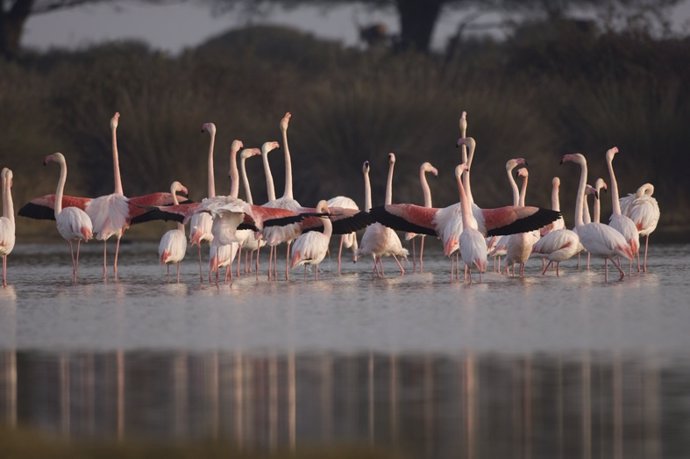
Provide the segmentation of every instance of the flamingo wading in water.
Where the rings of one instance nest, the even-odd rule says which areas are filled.
[[[169,264],[173,263],[176,264],[176,276],[178,284],[180,279],[180,264],[186,253],[186,249],[187,241],[185,233],[185,228],[183,223],[177,221],[177,227],[166,232],[161,238],[158,249],[158,255],[161,264],[165,264],[169,272]],[[173,197],[175,207],[180,204],[177,199],[177,192],[188,194],[188,189],[178,181],[174,181],[171,185],[170,191]]]
[[[314,278],[318,280],[319,265],[325,257],[327,252],[332,233],[332,224],[328,216],[318,217],[322,220],[323,228],[323,232],[311,231],[300,235],[294,242],[292,248],[292,255],[291,268],[301,265],[312,265],[314,270]],[[323,200],[317,204],[316,211],[319,213],[326,213],[329,211],[327,201]]]
[[[647,272],[647,255],[649,236],[657,227],[660,217],[660,210],[657,200],[652,196],[654,192],[654,186],[650,183],[644,183],[635,193],[619,199],[623,214],[627,216],[634,222],[638,229],[640,236],[645,236],[645,241],[644,260],[642,266],[643,271]]]
[[[0,219],[0,256],[2,256],[2,268],[3,272],[2,281],[3,288],[7,286],[7,257],[13,250],[15,243],[15,222],[13,202],[11,192],[13,177],[12,171],[8,168],[3,168],[0,174],[1,178],[3,206],[3,213]]]

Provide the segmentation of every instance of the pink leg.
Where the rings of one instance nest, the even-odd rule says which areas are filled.
[[[643,271],[646,272],[647,272],[647,253],[648,247],[649,235],[647,235],[645,241],[645,249],[644,256]]]
[[[421,236],[420,247],[419,263],[420,265],[420,272],[423,272],[424,268],[423,257],[424,248],[425,236],[423,235]]]
[[[2,278],[3,288],[7,287],[7,255],[5,255],[1,258],[3,258],[3,263],[2,261],[3,269],[3,276]]]
[[[242,249],[241,245],[238,249],[237,258],[237,269],[236,276],[240,278],[241,272],[240,273],[241,266],[242,253]]]
[[[559,268],[560,262],[556,262],[556,274],[558,278],[559,276]]]
[[[338,275],[342,274],[341,273],[341,262],[342,252],[345,235],[341,235],[340,239],[338,255],[337,263],[338,269]]]
[[[199,267],[200,283],[203,283],[202,267],[201,250],[201,242],[199,242],[198,247],[198,253]],[[209,281],[210,283],[210,278]]]
[[[104,240],[103,244],[103,279],[107,281],[107,269],[106,265],[107,259],[107,241]]]
[[[74,284],[75,280],[75,260],[74,256],[73,245],[71,240],[67,240],[68,244],[70,248],[70,252],[72,263],[72,281]]]
[[[119,253],[120,241],[120,237],[118,237],[117,240],[116,244],[116,248],[114,262],[114,271],[115,277],[117,280],[118,276],[118,261]]]
[[[553,262],[553,260],[552,260],[547,264],[546,265],[542,271],[542,275],[545,275],[546,272]],[[559,264],[555,265],[558,266],[558,265]]]
[[[405,274],[405,271],[402,265],[398,259],[394,254],[393,257],[399,267],[401,276]]]
[[[80,245],[81,240],[78,240],[77,246],[76,261],[76,267],[75,278],[78,278],[79,263]]]
[[[621,280],[623,280],[624,276],[624,272],[621,267],[620,261],[618,261],[612,258],[611,260],[614,265],[618,270],[620,274],[619,282]]]
[[[413,266],[413,273],[416,272],[417,261],[416,254],[416,241],[415,243],[416,238],[413,238],[412,241],[412,252]]]
[[[181,282],[180,281],[180,262],[178,262],[176,263],[177,271],[176,269],[177,273],[177,283]]]
[[[591,255],[592,254],[588,252],[587,255],[587,268],[588,272],[590,269]]]
[[[289,280],[289,275],[290,267],[289,269],[290,257],[290,249],[292,240],[287,242],[286,251],[286,259],[285,270],[286,268],[285,275],[285,280]]]
[[[605,258],[605,282],[608,282],[608,258]]]

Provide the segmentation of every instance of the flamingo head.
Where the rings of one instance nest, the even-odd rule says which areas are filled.
[[[51,162],[65,163],[65,159],[63,154],[59,152],[56,152],[56,153],[49,155],[44,158],[43,163],[44,166]]]
[[[460,179],[461,176],[465,171],[469,171],[469,167],[468,169],[467,163],[463,163],[456,166],[455,170],[455,174],[457,179]]]
[[[328,214],[330,211],[328,207],[328,204],[326,200],[322,200],[320,201],[319,201],[316,207],[316,211],[319,213],[323,213]]]
[[[363,163],[362,170],[363,174],[368,174],[370,170],[370,165],[369,161],[364,161]]]
[[[595,182],[595,186],[596,190],[601,190],[608,191],[608,187],[606,183],[603,178],[598,178]]]
[[[606,160],[610,162],[611,161],[612,161],[614,157],[619,151],[618,147],[615,146],[607,150],[606,155]]]
[[[523,158],[515,158],[508,160],[506,164],[506,169],[507,171],[511,171],[517,167],[520,166],[526,166],[528,165],[527,161]]]
[[[517,175],[518,177],[527,178],[529,177],[529,173],[527,168],[525,167],[523,167],[518,170]]]
[[[111,119],[110,123],[111,129],[117,129],[119,122],[120,113],[119,112],[115,112],[115,113]]]
[[[201,130],[202,133],[206,132],[210,134],[212,137],[215,136],[216,132],[216,125],[212,122],[207,122],[202,125]]]
[[[458,139],[456,143],[456,147],[461,147],[459,146],[465,145],[473,152],[476,147],[476,142],[474,138],[472,137],[468,137],[462,138],[462,137]]]
[[[595,199],[599,199],[599,193],[598,193],[596,188],[588,184],[587,183],[585,190],[585,196],[590,195],[594,195]]]
[[[396,160],[395,154],[392,152],[391,151],[388,155],[388,160],[389,164],[395,164]]]
[[[291,118],[291,114],[290,112],[286,112],[280,122],[280,127],[281,131],[287,131],[289,123]]]
[[[270,142],[265,142],[261,147],[261,153],[262,155],[266,155],[270,152],[276,149],[280,146],[278,142],[276,141],[268,141]]]
[[[644,183],[646,184],[641,185],[636,192],[636,196],[639,198],[644,196],[651,197],[653,194],[655,189],[653,184],[649,183]]]
[[[583,154],[579,153],[573,153],[571,154],[567,154],[563,155],[561,159],[560,164],[562,164],[565,162],[572,162],[583,165],[586,164],[586,160]]]
[[[460,131],[463,135],[464,136],[466,132],[467,128],[467,112],[463,110],[460,118],[459,121],[459,127]]]
[[[230,150],[231,154],[235,154],[236,155],[244,146],[242,141],[237,139],[236,139],[232,141]]]
[[[555,188],[559,188],[560,186],[560,178],[556,176],[552,178],[552,186]]]
[[[433,174],[434,176],[438,176],[438,170],[432,165],[428,162],[424,162],[421,166],[422,173],[423,172],[429,172]]]
[[[13,178],[13,174],[12,170],[6,167],[2,169],[2,171],[0,175],[4,184],[5,182],[10,189],[12,186]]]
[[[255,156],[261,155],[261,150],[257,148],[245,148],[240,151],[240,159],[246,159],[250,157]]]
[[[180,194],[188,195],[188,190],[182,183],[178,181],[174,181],[171,185],[170,191],[173,195],[177,193],[182,193]]]

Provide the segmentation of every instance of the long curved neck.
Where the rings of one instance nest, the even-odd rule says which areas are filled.
[[[290,155],[287,136],[287,129],[282,129],[282,138],[284,147],[285,163],[285,180],[283,197],[293,199],[292,176],[291,156]]]
[[[389,167],[386,186],[385,201],[385,205],[389,205],[392,204],[392,183],[393,179],[394,167],[395,163],[392,161],[389,162]]]
[[[214,154],[215,135],[215,131],[211,131],[210,135],[210,139],[208,155],[208,172],[207,170],[208,178],[208,197],[216,197],[215,185],[214,162],[213,154]]]
[[[252,196],[249,182],[246,171],[246,157],[242,157],[240,161],[240,167],[242,180],[245,193],[246,200],[249,204],[253,204],[253,200]]]
[[[371,185],[368,171],[363,173],[364,179],[365,201],[365,211],[368,212],[372,207]]]
[[[611,187],[612,211],[614,215],[621,215],[621,209],[619,199],[619,194],[617,182],[613,168],[613,163],[612,165],[613,157],[609,160],[607,157],[607,162],[608,170],[610,175]]]
[[[560,211],[559,189],[559,185],[554,184],[552,189],[551,200],[551,206],[552,210],[559,211]]]
[[[231,148],[230,155],[230,168],[229,172],[230,178],[230,196],[234,198],[238,198],[239,194],[239,175],[236,158],[237,154],[237,150]]]
[[[326,217],[321,219],[323,223],[324,228],[323,229],[323,233],[326,237],[330,238],[332,235],[332,231],[333,231],[332,227],[332,223],[329,218]]]
[[[509,184],[510,184],[513,196],[513,206],[519,206],[519,192],[517,184],[512,174],[513,168],[509,168],[511,169],[507,169],[507,173]]]
[[[419,176],[421,185],[423,192],[424,202],[424,206],[428,208],[432,208],[432,200],[431,191],[426,178],[426,174],[424,170],[420,168]]]
[[[593,209],[592,221],[597,222],[595,223],[600,223],[601,207],[601,202],[600,200],[601,196],[599,193],[598,198],[596,197],[594,198]],[[596,191],[599,192],[599,190]]]
[[[578,193],[576,198],[575,211],[575,227],[583,225],[583,208],[585,197],[585,192],[587,176],[587,166],[586,161],[580,163],[581,171],[580,180],[578,186]]]
[[[468,200],[469,200],[470,204],[474,204],[474,201],[471,189],[470,178],[470,170],[471,168],[475,150],[475,145],[476,144],[472,143],[469,152],[469,156],[467,159],[468,168],[465,172],[463,177],[464,181],[463,182]],[[463,143],[463,149],[467,148]]]
[[[14,213],[13,203],[11,191],[11,187],[9,181],[3,178],[3,212],[3,216],[7,218],[14,223],[15,222]]]
[[[519,206],[524,207],[525,205],[526,191],[528,183],[528,176],[524,176],[519,196]]]
[[[262,159],[265,175],[266,181],[267,193],[268,201],[272,201],[276,199],[274,183],[270,167],[268,160],[268,153],[262,152]]]
[[[592,222],[592,220],[589,207],[589,195],[585,194],[584,198],[583,207],[583,222],[584,224],[588,224]]]
[[[119,155],[117,143],[117,133],[116,135],[117,128],[113,126],[112,131],[112,151],[113,159],[114,181],[114,193],[117,194],[123,195],[123,189],[121,179],[120,169],[119,162]]]
[[[178,206],[179,205],[179,201],[176,192],[177,192],[177,188],[173,187],[171,187],[170,191],[171,193],[174,206]],[[184,224],[180,222],[177,222],[177,229],[183,231],[184,233]]]
[[[67,174],[67,166],[65,161],[59,161],[60,169],[60,173],[56,191],[55,195],[54,214],[56,218],[61,212],[62,210],[62,201]]]
[[[473,215],[471,211],[471,206],[461,177],[458,177],[457,180],[461,206],[462,214],[463,227],[468,228],[473,226],[472,219],[473,219]]]

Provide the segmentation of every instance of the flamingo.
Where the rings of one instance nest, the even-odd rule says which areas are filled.
[[[615,257],[620,256],[629,260],[633,257],[631,248],[621,233],[607,225],[593,222],[586,225],[583,221],[583,205],[585,189],[587,178],[587,160],[581,153],[565,154],[560,163],[571,162],[580,165],[581,171],[575,210],[575,226],[574,231],[578,234],[580,241],[587,251],[593,255],[603,257],[605,261],[605,282],[608,282],[608,260],[610,259],[620,274],[620,280],[624,279],[624,273]]]
[[[432,208],[432,200],[430,188],[426,177],[426,173],[429,172],[438,177],[438,170],[428,162],[424,162],[420,167],[419,172],[419,177],[422,190],[423,191],[424,207],[428,208]],[[418,234],[409,232],[405,236],[406,240],[412,240],[413,248],[413,273],[416,269],[415,246],[415,238]],[[420,272],[423,272],[423,255],[425,235],[421,235],[419,260],[420,268]]]
[[[532,251],[532,247],[539,237],[539,230],[524,232],[509,235],[506,245],[506,273],[508,275],[509,267],[513,266],[513,276],[514,274],[514,264],[517,263],[520,265],[520,276],[524,278],[525,264]],[[523,178],[522,188],[519,194],[519,200],[518,205],[524,207],[529,174],[527,169],[523,167],[518,172],[518,176]],[[511,174],[509,178],[511,181],[511,186],[516,187],[516,185]]]
[[[206,240],[210,243],[213,239],[213,235],[211,231],[212,225],[212,219],[209,213],[202,212],[193,214],[190,221],[190,226],[189,241],[192,246],[196,245],[198,249],[199,270],[200,282],[203,282],[201,259],[201,243]],[[207,197],[212,198],[216,196],[215,187],[214,162],[214,152],[215,138],[217,130],[215,123],[209,122],[203,124],[201,128],[202,133],[207,132],[210,136],[210,142],[208,151],[207,170]]]
[[[356,232],[353,231],[345,234],[341,234],[338,253],[338,274],[341,274],[342,253],[343,247],[352,249],[353,255],[353,262],[357,261],[358,242]],[[336,207],[344,209],[349,209],[359,211],[359,208],[355,201],[348,197],[339,195],[328,200],[326,205],[329,207]],[[331,225],[331,232],[332,230],[332,223]]]
[[[560,177],[553,177],[552,182],[551,205],[552,210],[560,211],[559,191],[560,189]],[[556,230],[560,229],[565,228],[565,223],[563,217],[561,217],[540,229],[540,236],[544,236],[550,232]]]
[[[608,187],[606,183],[603,178],[599,178],[595,181],[594,190],[595,200],[593,206],[592,221],[599,223],[601,219],[601,190],[608,191]]]
[[[6,167],[2,169],[0,176],[1,176],[3,199],[3,213],[0,219],[0,256],[2,256],[2,263],[3,275],[2,280],[3,288],[7,287],[7,257],[13,250],[15,243],[15,222],[13,202],[11,192],[13,178],[13,174],[10,169]]]
[[[550,261],[543,267],[542,274],[543,276],[554,261],[556,270],[556,275],[559,276],[559,268],[560,262],[568,259],[580,252],[581,247],[577,233],[564,227],[556,228],[552,228],[546,234],[542,234],[541,238],[535,243],[532,249],[533,253],[541,255]],[[554,177],[552,181],[552,210],[560,210],[559,192],[560,186],[560,181],[559,177]],[[552,223],[565,222],[561,218]]]
[[[406,258],[408,255],[408,250],[403,248],[399,238],[394,230],[380,223],[375,223],[367,226],[357,255],[372,255],[374,262],[374,272],[379,277],[384,277],[382,262],[382,256],[392,256],[398,265],[402,276],[405,271],[397,257],[400,256]],[[386,205],[390,205],[392,201],[392,183],[395,160],[395,156],[393,152],[388,154],[389,166],[386,188],[385,201]],[[367,160],[363,165],[363,171],[365,186],[365,211],[371,210],[371,187],[369,177],[369,163]]]
[[[633,194],[629,194],[619,200],[623,214],[629,217],[635,224],[639,232],[640,236],[645,236],[645,241],[644,260],[642,266],[643,272],[647,272],[647,255],[649,235],[656,229],[660,218],[660,210],[657,200],[652,196],[654,192],[654,186],[650,183],[645,183]]]
[[[620,150],[615,146],[606,151],[606,159],[611,182],[612,214],[609,221],[609,225],[623,234],[631,249],[633,257],[637,257],[639,253],[639,232],[634,222],[627,216],[622,214],[621,207],[619,200],[619,194],[617,181],[613,167],[613,158]],[[632,261],[631,259],[629,269],[632,274]],[[638,257],[638,273],[640,269]]]
[[[120,240],[124,232],[129,227],[129,210],[128,199],[124,196],[120,173],[117,143],[117,130],[120,115],[117,111],[111,119],[112,146],[114,181],[114,193],[95,198],[88,203],[85,210],[93,224],[93,231],[96,239],[104,241],[103,260],[103,278],[107,277],[106,263],[107,255],[107,240],[114,235],[117,239],[113,265],[114,274],[117,279],[118,272],[117,264],[118,260]]]
[[[46,165],[50,162],[55,162],[59,164],[60,168],[60,173],[57,186],[54,213],[57,229],[59,233],[69,244],[72,263],[72,281],[76,282],[78,275],[80,245],[82,241],[88,242],[93,236],[93,227],[91,219],[85,211],[76,207],[67,207],[63,209],[62,204],[62,198],[67,177],[67,166],[65,157],[62,153],[58,152],[45,157],[43,164]],[[76,257],[73,248],[73,241],[77,242]]]
[[[465,265],[465,279],[469,278],[469,284],[473,283],[471,274],[472,266],[475,266],[479,272],[479,279],[481,283],[481,274],[486,271],[487,263],[487,247],[485,238],[477,229],[477,223],[471,211],[470,202],[463,185],[462,174],[467,171],[467,163],[463,163],[456,167],[455,173],[459,191],[460,201],[462,208],[463,230],[460,236],[460,253]]]
[[[253,199],[249,182],[246,170],[246,160],[253,156],[261,156],[261,150],[257,148],[245,148],[240,153],[240,166],[241,176],[245,193],[245,198],[248,203],[253,205]],[[255,237],[251,237],[246,240],[244,247],[250,256],[250,263],[254,253],[256,252],[265,245],[265,240],[256,236],[260,236],[260,234],[255,233]],[[258,277],[259,263],[259,258],[257,253],[255,271]],[[245,265],[247,268],[247,264],[245,261]]]
[[[292,256],[291,267],[293,270],[296,266],[309,264],[314,266],[314,278],[318,280],[318,265],[322,262],[326,255],[332,233],[332,224],[327,216],[321,217],[323,226],[323,232],[311,231],[300,235],[294,242],[292,249]],[[320,213],[328,213],[328,201],[322,200],[317,204],[316,211]]]
[[[179,284],[180,276],[180,263],[185,256],[187,243],[184,224],[177,221],[177,228],[167,231],[162,237],[159,244],[158,253],[159,259],[161,264],[165,264],[169,267],[170,262],[176,264],[177,281]],[[188,189],[178,181],[174,181],[171,185],[170,192],[173,197],[174,205],[179,205],[176,193],[181,192],[188,195]]]

